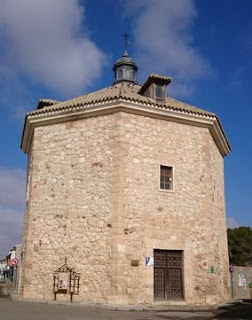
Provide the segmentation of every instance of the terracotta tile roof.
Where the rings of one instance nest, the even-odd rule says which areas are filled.
[[[124,82],[122,83],[116,84],[94,92],[72,99],[63,102],[59,102],[54,100],[45,99],[41,100],[45,106],[37,110],[29,112],[26,116],[35,116],[55,112],[68,111],[78,109],[78,110],[87,107],[87,106],[102,103],[122,100],[125,101],[138,104],[144,104],[150,107],[165,109],[205,116],[215,117],[215,114],[210,112],[168,97],[166,99],[166,104],[160,103],[148,97],[144,96],[138,93],[142,87],[137,85]]]
[[[61,103],[60,102],[60,101],[49,99],[40,99],[38,103],[37,109],[40,109],[46,107],[44,106],[49,106],[57,104]]]

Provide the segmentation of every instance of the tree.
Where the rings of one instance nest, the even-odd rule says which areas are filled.
[[[232,264],[240,266],[252,266],[252,229],[249,227],[238,227],[240,228],[230,229],[227,230],[228,238],[229,254],[230,264]]]

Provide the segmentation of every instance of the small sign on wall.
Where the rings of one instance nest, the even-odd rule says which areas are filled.
[[[208,273],[215,273],[214,266],[209,266],[208,269]]]
[[[154,265],[154,258],[152,257],[145,257],[145,264],[146,266],[150,266]]]
[[[139,265],[139,260],[131,260],[131,266],[134,267],[138,267]]]
[[[239,271],[238,274],[238,286],[241,287],[246,287],[247,285],[247,281],[245,273],[243,271]]]

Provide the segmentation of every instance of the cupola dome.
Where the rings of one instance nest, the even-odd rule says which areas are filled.
[[[117,60],[114,64],[113,69],[115,77],[114,84],[120,83],[123,82],[127,82],[135,84],[136,82],[136,73],[138,69],[138,67],[131,57],[128,54],[128,35],[126,34],[124,35],[125,39],[125,50],[123,56]]]

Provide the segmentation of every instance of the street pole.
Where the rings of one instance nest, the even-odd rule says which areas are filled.
[[[231,276],[231,298],[234,299],[234,291],[233,282],[233,278],[234,266],[232,263],[229,268],[229,269]]]
[[[231,272],[231,298],[233,299],[234,298],[233,285],[233,272]]]

